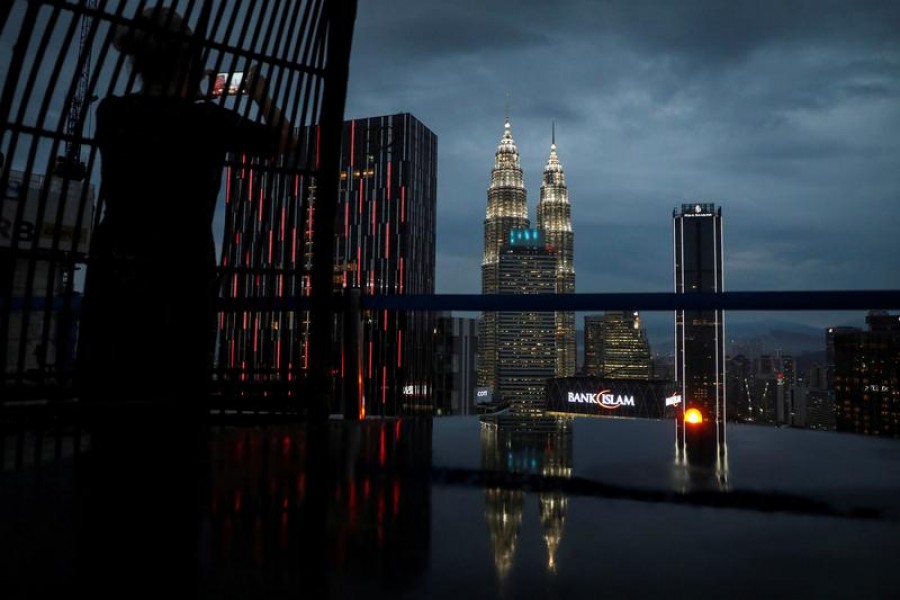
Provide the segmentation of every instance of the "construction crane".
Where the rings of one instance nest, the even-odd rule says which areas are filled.
[[[87,13],[95,9],[97,5],[97,0],[85,0],[82,9],[78,50],[78,62],[80,66],[74,93],[69,101],[65,132],[67,137],[64,154],[57,156],[53,174],[60,177],[64,177],[74,181],[81,181],[87,176],[86,164],[81,160],[81,149],[79,123],[83,122],[82,114],[84,109],[90,72],[91,52],[91,44],[88,43],[91,20]]]

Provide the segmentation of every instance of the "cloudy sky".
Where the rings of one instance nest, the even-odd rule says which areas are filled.
[[[672,209],[684,202],[714,202],[722,207],[725,224],[726,290],[900,289],[900,41],[900,3],[893,1],[705,1],[566,0],[556,3],[543,1],[395,0],[389,3],[361,0],[356,24],[347,110],[348,118],[410,112],[437,134],[439,142],[437,292],[478,293],[486,191],[508,101],[512,130],[521,154],[532,221],[555,120],[559,155],[566,171],[573,217],[577,292],[664,292],[672,290]],[[809,313],[805,322],[826,324],[834,317]]]
[[[346,115],[350,118],[410,112],[437,134],[439,142],[437,292],[478,294],[487,185],[507,108],[522,159],[532,219],[555,120],[559,155],[566,170],[575,232],[576,287],[578,292],[667,292],[672,290],[672,209],[683,203],[710,202],[721,205],[725,221],[725,282],[727,290],[900,289],[900,3],[896,0],[656,0],[505,0],[359,0]],[[808,312],[776,316],[820,327],[841,323],[862,324],[863,314]],[[0,50],[11,55],[14,25],[1,40]],[[26,2],[18,0],[13,13],[20,21]],[[664,322],[670,331],[671,315],[655,314]]]

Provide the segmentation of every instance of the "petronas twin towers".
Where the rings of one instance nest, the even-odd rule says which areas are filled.
[[[571,213],[564,171],[558,157],[554,134],[551,141],[549,158],[544,168],[538,205],[536,230],[529,229],[527,200],[519,154],[508,118],[497,150],[487,195],[487,209],[484,224],[484,250],[482,264],[482,294],[519,293],[575,293]],[[503,313],[485,312],[481,319],[479,341],[478,385],[492,391],[494,396],[532,406],[543,401],[543,385],[546,377],[574,375],[576,366],[575,321],[573,312],[560,312],[548,317],[535,313],[512,320],[503,318]],[[520,239],[533,240],[525,247],[514,242]]]

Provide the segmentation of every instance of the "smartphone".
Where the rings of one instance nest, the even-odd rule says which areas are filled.
[[[234,72],[232,73],[227,72],[217,74],[213,85],[212,96],[233,95],[244,93],[245,91],[242,85],[244,76],[244,72]]]

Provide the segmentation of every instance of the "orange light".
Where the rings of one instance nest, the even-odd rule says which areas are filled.
[[[697,408],[691,408],[686,410],[684,414],[684,422],[691,424],[702,424],[703,420],[703,415]]]

